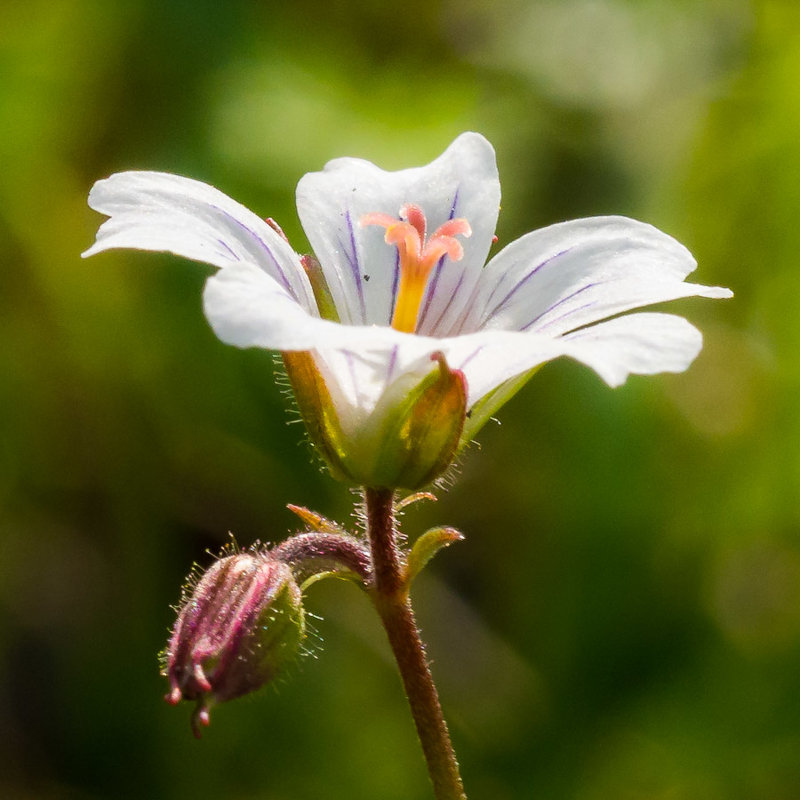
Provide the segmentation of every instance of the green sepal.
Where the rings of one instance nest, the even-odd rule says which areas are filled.
[[[270,679],[279,674],[286,664],[295,658],[306,635],[305,611],[302,603],[300,589],[289,580],[285,585],[277,592],[269,605],[258,618],[257,627],[259,628],[258,641],[259,649],[254,652],[260,656],[258,667],[261,673]]]
[[[322,268],[318,260],[312,255],[302,255],[301,263],[310,282],[320,315],[324,319],[340,323],[339,315]]]
[[[419,502],[425,500],[436,502],[438,498],[432,492],[424,491],[418,491],[406,496],[403,498],[395,502],[394,507],[395,514],[400,511],[411,505]]]
[[[471,443],[473,439],[484,425],[490,420],[495,412],[512,398],[531,378],[542,367],[539,365],[528,371],[503,383],[478,401],[469,411],[463,428],[458,448],[459,450]]]
[[[345,434],[329,391],[310,351],[283,352],[283,360],[303,419],[310,437],[335,478],[352,484],[374,488],[390,488],[417,489],[432,481],[448,468],[457,452],[466,415],[467,387],[463,373],[449,368],[442,353],[431,356],[438,363],[425,377],[408,376],[408,381],[394,387],[382,398],[364,425],[354,433]]]
[[[463,540],[464,536],[456,529],[449,527],[436,527],[421,535],[415,542],[408,555],[407,564],[406,582],[408,586],[438,551],[454,542]]]
[[[348,454],[344,435],[329,391],[310,351],[286,351],[281,354],[299,410],[310,437],[334,478],[347,482],[353,479],[344,463]]]
[[[397,408],[386,413],[386,421],[375,438],[378,445],[370,482],[365,484],[374,487],[416,489],[428,484],[442,473],[449,466],[456,454],[466,414],[467,387],[463,372],[449,369],[443,354],[438,353],[431,357],[438,362],[439,368],[428,375],[408,394]],[[375,413],[381,416],[380,403]]]
[[[321,533],[342,534],[347,533],[342,526],[318,513],[307,508],[293,504],[287,504],[287,508],[295,514],[313,530]]]

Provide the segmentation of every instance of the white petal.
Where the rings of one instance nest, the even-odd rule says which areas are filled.
[[[664,372],[681,372],[688,368],[702,348],[702,334],[684,318],[675,315],[656,313],[639,313],[616,318],[567,335],[562,340],[566,344],[567,354],[591,367],[611,386],[618,386],[625,382],[629,374],[654,374]]]
[[[110,217],[99,229],[96,243],[83,254],[87,256],[113,248],[132,248],[154,251],[164,251],[226,269],[244,263],[258,266],[283,290],[309,311],[316,308],[312,290],[298,257],[287,243],[259,217],[215,188],[201,182],[170,174],[154,172],[124,172],[96,182],[89,196],[89,206]]]
[[[484,396],[507,381],[560,356],[569,356],[592,368],[611,386],[623,384],[629,374],[650,374],[685,371],[702,348],[702,336],[697,329],[680,316],[644,312],[612,319],[554,339],[538,332],[488,331],[440,340],[440,346],[452,368],[461,369],[465,374],[469,390],[468,406],[472,406]]]
[[[315,359],[325,375],[329,387],[335,386],[335,400],[344,426],[349,432],[366,423],[366,417],[387,394],[397,395],[398,400],[429,373],[434,365],[432,357],[437,352],[444,353],[449,367],[463,371],[468,382],[468,407],[506,380],[565,353],[567,347],[561,339],[552,339],[536,334],[488,331],[467,336],[438,339],[394,332],[395,340],[371,341],[364,335],[373,329],[360,326],[348,330],[361,332],[362,341],[341,348],[320,346],[315,352]]]
[[[260,269],[248,264],[241,264],[220,271],[207,280],[203,297],[205,314],[217,336],[225,343],[241,347],[258,347],[277,350],[306,349],[309,345],[308,339],[314,326],[325,321],[310,315],[280,286]]]
[[[275,350],[314,350],[322,348],[349,349],[367,354],[380,353],[388,359],[393,347],[399,344],[415,356],[437,350],[437,340],[403,333],[387,327],[342,325],[309,314],[260,269],[246,264],[241,264],[220,271],[207,280],[204,295],[205,313],[215,332],[222,341],[240,347],[257,347]]]
[[[349,326],[311,317],[258,269],[244,266],[219,272],[207,281],[204,298],[206,314],[219,338],[232,345],[280,350],[312,350],[334,398],[343,428],[352,435],[387,394],[408,390],[431,370],[431,355],[443,351],[450,368],[463,370],[468,383],[468,407],[505,382],[557,357],[569,356],[591,367],[611,386],[622,384],[630,373],[647,374],[682,371],[688,367],[701,348],[702,339],[697,329],[678,316],[655,313],[641,313],[613,319],[554,339],[542,333],[488,330],[466,335],[440,339],[403,333],[383,326]]]
[[[545,332],[549,335],[560,335],[629,310],[686,297],[695,296],[720,299],[731,297],[732,293],[726,289],[682,282],[627,280],[613,280],[585,287],[561,302],[559,306],[538,317],[527,329],[531,331]]]
[[[369,417],[381,400],[395,397],[398,405],[432,369],[437,368],[431,357],[431,340],[413,341],[414,337],[406,336],[407,340],[394,343],[390,346],[369,350],[350,348],[340,349],[322,348],[314,351],[315,362],[323,375],[337,411],[342,428],[347,436],[357,438],[359,430],[370,424]]]
[[[384,243],[384,231],[377,226],[359,227],[359,219],[366,213],[379,212],[397,216],[402,205],[413,202],[425,211],[429,233],[452,217],[466,217],[472,228],[472,237],[463,241],[465,256],[459,263],[445,259],[431,277],[421,313],[420,333],[443,335],[463,311],[478,279],[494,234],[500,198],[500,190],[494,152],[488,141],[478,134],[468,132],[459,136],[441,156],[427,166],[389,173],[362,159],[342,158],[329,162],[323,171],[303,176],[297,187],[298,211],[309,241],[323,268],[343,323],[388,325],[391,319],[397,285],[397,249]]]
[[[728,297],[731,293],[725,289],[683,283],[684,279],[697,265],[688,250],[675,240],[652,226],[623,217],[598,217],[556,224],[524,236],[504,249],[487,266],[482,276],[466,330],[482,327],[510,330],[544,331],[549,335],[557,335],[634,308],[687,296]]]
[[[565,354],[566,348],[562,338],[554,339],[540,334],[497,331],[484,331],[477,333],[440,340],[440,348],[444,353],[451,368],[462,370],[468,383],[468,407],[471,407],[487,394],[508,380],[533,368]]]

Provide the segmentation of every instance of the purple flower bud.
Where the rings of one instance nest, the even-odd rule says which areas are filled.
[[[171,689],[165,700],[176,705],[181,699],[198,701],[192,719],[194,735],[200,737],[200,725],[209,725],[209,705],[232,699],[256,690],[275,677],[284,665],[294,658],[305,635],[305,623],[300,591],[288,565],[275,559],[264,550],[238,553],[221,558],[205,572],[193,588],[185,592],[179,613],[164,655],[164,674],[168,677]]]

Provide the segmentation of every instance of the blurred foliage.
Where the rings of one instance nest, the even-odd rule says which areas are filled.
[[[706,350],[686,375],[635,378],[614,392],[573,362],[549,365],[512,401],[464,460],[459,480],[437,503],[406,512],[409,534],[443,522],[463,529],[468,539],[441,556],[419,583],[417,603],[471,798],[608,800],[794,800],[800,785],[800,413],[800,224],[800,7],[784,0],[412,0],[400,6],[346,0],[293,2],[9,0],[0,5],[0,491],[0,796],[17,799],[157,798],[333,798],[403,800],[429,797],[426,777],[402,694],[374,615],[356,590],[339,582],[314,586],[308,596],[324,646],[276,690],[219,708],[202,743],[188,735],[188,709],[166,707],[156,662],[185,572],[234,532],[241,542],[281,539],[296,524],[283,504],[294,501],[347,521],[353,498],[312,464],[289,417],[268,353],[227,348],[214,338],[201,314],[200,295],[208,268],[164,256],[119,252],[81,261],[100,220],[84,202],[94,179],[125,168],[165,169],[210,182],[283,226],[299,250],[305,246],[292,201],[297,178],[337,155],[359,155],[391,168],[425,164],[465,128],[483,131],[496,145],[504,193],[500,241],[555,220],[597,213],[624,213],[650,221],[689,245],[700,263],[699,281],[733,286],[735,301],[672,303],[705,330]]]

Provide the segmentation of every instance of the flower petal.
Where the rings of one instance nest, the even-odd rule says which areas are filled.
[[[612,387],[624,383],[629,374],[649,375],[664,372],[681,372],[688,368],[702,348],[702,336],[700,331],[683,318],[676,315],[646,312],[616,318],[567,335],[562,340],[566,346],[568,355],[591,367]]]
[[[223,342],[244,348],[255,347],[273,350],[329,350],[358,351],[375,369],[382,360],[388,363],[382,369],[388,370],[392,349],[397,346],[410,355],[403,360],[404,369],[409,359],[413,360],[438,350],[438,339],[404,334],[389,327],[344,325],[309,314],[260,269],[248,264],[241,264],[221,270],[207,280],[204,293],[204,311],[214,331]],[[336,358],[340,367],[345,355]]]
[[[439,345],[451,368],[461,370],[466,377],[468,388],[468,408],[508,380],[528,371],[534,367],[561,356],[565,354],[566,348],[562,339],[553,339],[542,334],[487,330],[472,334],[439,340]]]
[[[524,236],[501,251],[485,268],[477,291],[472,312],[463,330],[480,327],[510,330],[543,331],[554,336],[635,308],[687,296],[728,297],[732,294],[726,289],[683,283],[684,279],[697,265],[688,250],[671,237],[650,225],[623,217],[597,217],[556,224]]]
[[[235,267],[221,270],[206,281],[203,298],[205,314],[218,338],[227,344],[243,347],[258,347],[277,350],[307,349],[312,343],[317,325],[336,325],[311,315],[280,286],[260,269],[250,264],[240,264]]]
[[[441,156],[427,166],[389,173],[362,159],[342,158],[329,162],[323,171],[303,176],[297,187],[298,212],[309,241],[323,267],[342,323],[390,325],[398,281],[397,249],[386,245],[381,231],[373,227],[360,228],[359,221],[365,214],[378,213],[397,218],[401,207],[411,202],[421,208],[427,218],[428,230],[434,230],[453,217],[467,218],[474,236],[464,244],[465,257],[456,263],[445,257],[433,272],[421,310],[419,333],[443,336],[462,314],[476,284],[492,242],[499,206],[500,190],[493,148],[485,138],[473,132],[460,135]]]
[[[244,266],[219,272],[207,281],[204,298],[206,314],[220,340],[242,347],[256,346],[268,349],[313,351],[314,359],[328,387],[344,433],[352,438],[366,425],[379,403],[388,403],[393,396],[398,402],[432,371],[431,355],[442,351],[450,368],[463,371],[467,384],[469,409],[501,385],[555,358],[568,355],[592,368],[611,386],[620,385],[630,373],[645,374],[686,370],[701,348],[701,337],[697,329],[678,316],[656,313],[639,313],[617,318],[555,338],[543,333],[491,330],[440,339],[415,335],[380,326],[347,326],[307,315],[301,307],[277,289],[276,284],[257,268]]]
[[[359,429],[368,424],[367,419],[381,400],[391,406],[391,400],[398,405],[435,367],[430,355],[435,351],[436,340],[394,332],[400,340],[382,347],[373,342],[371,350],[353,342],[352,346],[339,348],[321,347],[314,352],[314,359],[327,384],[339,413],[342,427],[347,435],[354,437]],[[350,328],[365,333],[371,328]]]
[[[487,331],[438,341],[450,367],[464,372],[468,385],[468,408],[473,406],[492,391],[506,382],[558,357],[568,356],[592,368],[611,386],[622,385],[629,374],[654,374],[662,372],[681,372],[689,366],[701,349],[702,339],[700,332],[682,317],[663,313],[643,312],[613,319],[555,338],[536,332],[519,332]]]
[[[225,269],[245,263],[258,266],[281,289],[308,311],[317,310],[312,290],[298,257],[285,240],[256,215],[218,190],[199,181],[159,172],[124,172],[96,182],[89,196],[89,206],[110,217],[99,229],[96,243],[82,255],[87,256],[113,248],[130,248],[168,252]]]

